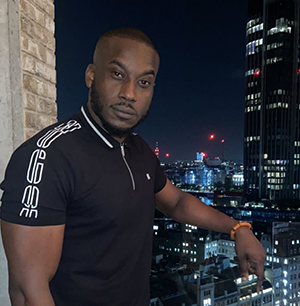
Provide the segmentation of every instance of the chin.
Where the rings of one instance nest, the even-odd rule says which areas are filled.
[[[128,122],[124,120],[125,121],[121,120],[119,121],[110,123],[115,127],[115,128],[127,130],[127,129],[131,129],[136,126],[136,125],[138,122],[139,121],[135,122]]]

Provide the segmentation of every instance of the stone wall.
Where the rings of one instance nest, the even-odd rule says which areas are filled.
[[[27,139],[43,128],[55,122],[57,113],[56,102],[56,88],[55,51],[54,24],[54,9],[53,0],[20,0],[21,60],[23,73],[22,78],[23,91],[22,94],[24,106],[24,114],[25,138]]]
[[[0,181],[2,181],[7,163],[11,154],[20,144],[43,128],[55,122],[57,117],[56,96],[55,46],[54,29],[54,0],[0,0],[0,127]],[[7,270],[6,261],[1,242],[0,245],[0,306],[10,306],[7,288]]]

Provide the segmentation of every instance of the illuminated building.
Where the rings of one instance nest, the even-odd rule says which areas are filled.
[[[237,173],[238,174],[234,174],[232,177],[233,184],[236,186],[243,186],[244,184],[244,177],[243,173]]]
[[[272,254],[267,254],[267,260],[266,262],[269,267],[266,271],[265,276],[273,285],[273,305],[278,306],[300,306],[300,234],[299,236],[300,228],[300,223],[278,222],[274,224],[273,231],[273,250]]]
[[[222,238],[219,234],[214,237],[210,234],[206,236],[205,243],[205,248],[204,259],[208,258],[212,256],[225,256],[230,259],[234,259],[236,255],[235,250],[235,245],[234,241],[231,240],[229,236],[225,237],[228,235],[221,235],[223,236]]]
[[[211,177],[211,173],[207,167],[203,164],[202,164],[191,167],[190,167],[186,170],[185,175],[185,183],[190,184],[207,187],[211,186],[211,181],[212,181]]]
[[[204,162],[203,161],[206,156],[207,155],[203,152],[199,153],[198,151],[196,154],[196,160],[200,162]]]
[[[237,266],[230,268],[228,258],[221,256],[218,258],[211,258],[203,263],[205,264],[200,267],[200,277],[197,278],[198,282],[198,287],[197,306],[223,306],[227,305],[236,306],[252,306],[256,305],[273,306],[272,301],[272,288],[269,281],[264,281],[261,292],[258,294],[256,291],[256,276],[252,274],[249,277],[248,281],[244,281],[237,275],[240,275],[240,271]]]
[[[160,151],[158,146],[158,142],[156,142],[156,146],[154,152],[157,157],[158,159],[159,157],[159,153]]]
[[[299,86],[299,0],[290,1],[250,0],[248,6],[248,21],[246,27],[246,74],[245,119],[244,148],[244,186],[245,196],[249,199],[265,198],[272,200],[293,198],[300,199],[300,121]]]

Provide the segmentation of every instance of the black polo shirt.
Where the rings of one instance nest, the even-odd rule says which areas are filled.
[[[4,190],[2,199],[1,220],[31,226],[41,226],[65,224],[65,234],[61,260],[56,274],[50,283],[50,287],[56,306],[144,306],[149,305],[149,274],[151,262],[152,242],[152,228],[155,206],[155,194],[165,186],[166,178],[154,153],[140,136],[133,134],[128,136],[122,145],[99,127],[90,115],[86,106],[81,111],[66,121],[50,126],[20,146],[14,153],[7,168],[5,178],[0,187]]]

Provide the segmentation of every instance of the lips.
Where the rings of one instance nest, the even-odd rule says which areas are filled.
[[[125,119],[130,119],[137,114],[136,113],[132,108],[131,108],[121,105],[114,105],[112,106],[111,106],[113,110],[117,116],[118,117],[124,120]]]

